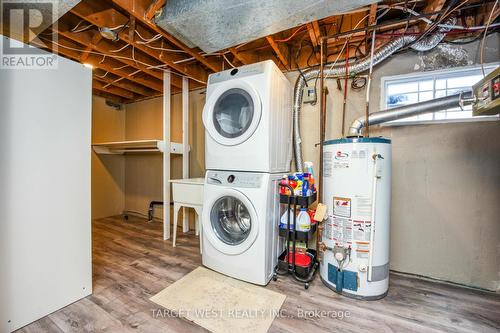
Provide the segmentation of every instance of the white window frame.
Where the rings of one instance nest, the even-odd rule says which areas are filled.
[[[474,65],[433,71],[413,73],[389,76],[385,76],[381,78],[380,106],[380,110],[387,110],[386,103],[387,98],[386,94],[387,84],[391,82],[396,82],[400,83],[407,82],[419,81],[427,79],[431,79],[439,75],[445,75],[448,77],[460,76],[463,72],[469,72],[472,70],[481,70],[481,65]],[[427,124],[454,123],[473,122],[492,121],[496,121],[500,120],[500,115],[494,115],[490,116],[480,116],[471,118],[451,119],[441,119],[423,120],[403,121],[399,120],[385,123],[381,126],[399,126]],[[484,65],[485,71],[490,71],[498,67],[500,63],[489,63]]]

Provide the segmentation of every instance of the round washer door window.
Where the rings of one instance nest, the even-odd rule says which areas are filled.
[[[212,228],[217,238],[226,244],[231,246],[238,245],[245,241],[248,237],[252,228],[252,220],[250,212],[243,202],[237,198],[232,196],[223,196],[216,201],[213,205],[210,213],[210,217]]]
[[[254,104],[252,98],[247,91],[239,88],[233,88],[224,92],[217,100],[214,106],[212,115],[213,119],[213,123],[216,130],[220,135],[226,138],[236,138],[244,134],[249,128],[252,123],[254,115]]]

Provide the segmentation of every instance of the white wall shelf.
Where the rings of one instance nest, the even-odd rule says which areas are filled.
[[[98,154],[118,154],[133,153],[156,152],[165,152],[165,142],[162,140],[136,140],[134,141],[120,141],[110,142],[96,143],[92,144],[94,151]],[[170,154],[183,154],[184,150],[184,146],[182,143],[170,142]],[[190,148],[187,144],[187,151],[189,152]]]

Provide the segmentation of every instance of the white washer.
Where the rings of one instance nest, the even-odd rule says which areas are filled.
[[[228,70],[210,75],[208,80],[206,102],[203,112],[203,121],[205,128],[205,158],[206,168],[212,170],[228,170],[265,172],[274,173],[285,173],[289,171],[292,151],[292,87],[289,81],[271,60]]]
[[[202,264],[209,268],[234,278],[260,285],[266,285],[272,277],[277,263],[279,206],[279,198],[278,185],[281,175],[277,174],[224,171],[207,171],[204,189],[203,223],[202,234],[203,239]]]

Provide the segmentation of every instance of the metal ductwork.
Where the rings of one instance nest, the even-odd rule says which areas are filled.
[[[268,0],[168,0],[160,16],[154,21],[157,25],[182,41],[191,48],[197,46],[207,53],[211,53],[247,42],[298,26],[305,23],[342,13],[373,3],[378,2],[373,0],[320,0],[298,1]]]
[[[386,44],[373,54],[373,66],[375,66],[402,48],[407,46],[416,51],[426,51],[430,50],[439,44],[443,39],[449,28],[440,28],[439,31],[416,42],[417,37],[413,35],[404,36],[396,38]],[[294,91],[293,110],[293,145],[295,166],[297,170],[303,170],[303,162],[301,145],[300,126],[300,111],[302,107],[302,101],[303,91],[308,80],[315,79],[319,73],[319,69],[314,69],[305,72],[297,78]],[[353,63],[349,63],[348,68],[348,73],[360,73],[369,69],[372,61],[370,55]],[[333,78],[345,75],[346,71],[345,63],[340,63],[333,66],[326,65],[324,72],[325,78]],[[456,23],[456,18],[452,17],[446,21],[446,25],[452,25]]]
[[[368,118],[368,125],[375,125],[413,116],[440,111],[446,109],[473,104],[473,98],[472,91],[465,91],[460,93],[444,97],[422,102],[394,108],[370,114]],[[356,137],[361,136],[362,129],[367,125],[365,116],[361,116],[354,121],[349,128],[348,137]]]

